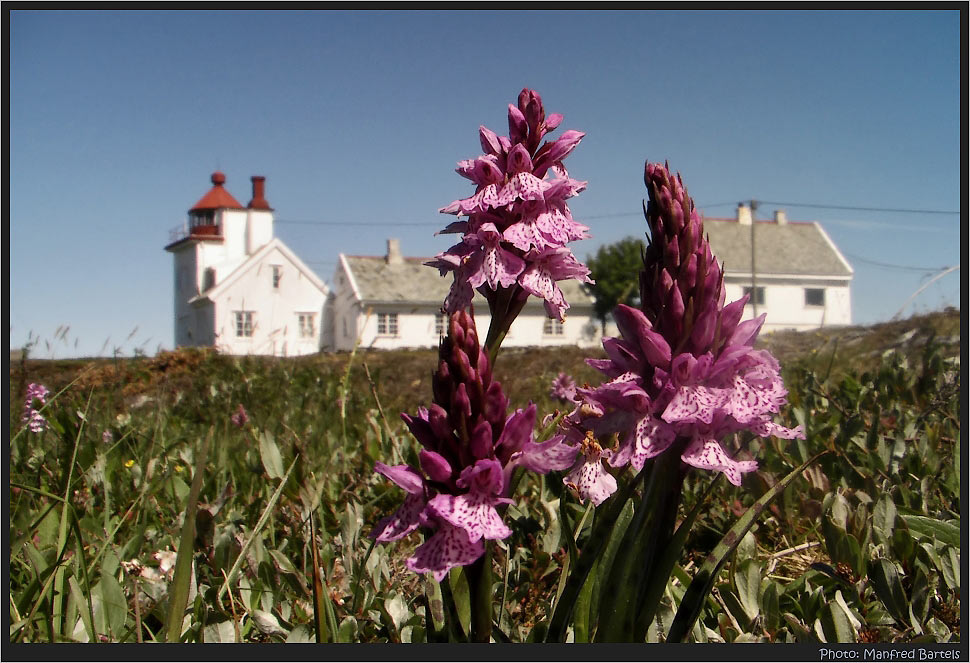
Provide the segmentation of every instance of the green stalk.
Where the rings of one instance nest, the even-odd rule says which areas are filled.
[[[647,579],[636,611],[637,623],[633,639],[637,642],[644,641],[650,626],[655,617],[672,572],[681,555],[688,536],[697,517],[715,486],[719,485],[721,474],[717,474],[690,512],[680,524],[667,545],[663,549],[651,574]]]
[[[59,525],[57,549],[62,555],[67,543],[70,492],[73,479],[73,472],[76,462],[80,438],[86,421],[82,417],[74,443],[74,446],[65,484],[61,516]],[[66,603],[65,580],[66,568],[59,566],[55,574],[54,589],[51,598],[51,603],[53,615],[53,632],[62,635],[62,617]],[[89,393],[88,401],[85,407],[85,416],[90,406],[91,393]],[[60,597],[59,601],[54,597]]]
[[[589,541],[580,554],[570,574],[559,600],[554,609],[545,638],[545,642],[564,642],[568,625],[576,606],[579,595],[591,570],[610,540],[610,534],[625,505],[637,484],[641,481],[645,473],[641,471],[635,478],[621,488],[600,508],[602,512],[595,515],[593,527]]]
[[[478,643],[489,643],[492,630],[492,584],[491,561],[491,547],[486,540],[484,555],[471,564],[464,567],[467,575],[470,595],[471,619],[471,641]]]
[[[597,640],[604,642],[618,642],[633,641],[639,601],[644,586],[655,574],[655,566],[663,546],[670,540],[678,509],[684,474],[680,467],[680,454],[688,440],[682,438],[651,464],[649,479],[632,524],[627,530],[603,591],[610,598],[600,613]]]

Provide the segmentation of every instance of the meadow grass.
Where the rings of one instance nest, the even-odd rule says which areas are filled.
[[[150,358],[13,362],[10,373],[10,642],[201,642],[420,642],[428,639],[427,625],[436,622],[435,584],[404,569],[417,537],[375,547],[366,534],[400,502],[400,490],[372,472],[375,461],[416,464],[417,446],[398,416],[429,403],[436,351],[364,352],[287,359],[221,356],[210,351],[187,349]],[[739,439],[738,444],[761,464],[739,489],[721,482],[704,505],[647,639],[661,642],[692,574],[735,519],[778,479],[821,450],[831,452],[773,502],[721,573],[690,638],[696,641],[958,641],[960,583],[960,427],[959,312],[911,319],[897,326],[770,335],[764,340],[784,365],[791,403],[781,419],[806,426],[807,440]],[[496,626],[513,641],[535,639],[551,610],[572,531],[580,547],[589,539],[591,516],[563,487],[559,473],[520,484],[509,512],[515,534],[497,548],[492,564],[502,598]],[[602,353],[569,348],[503,352],[495,371],[514,405],[536,402],[541,416],[564,406],[549,396],[549,384],[560,371],[594,385],[599,378],[582,360]],[[49,430],[31,434],[20,421],[26,384],[43,382],[52,392],[43,411]],[[458,622],[468,627],[467,587],[457,569],[451,575]],[[685,513],[704,497],[712,478],[695,473],[684,497]],[[241,404],[250,419],[240,427],[230,420]]]

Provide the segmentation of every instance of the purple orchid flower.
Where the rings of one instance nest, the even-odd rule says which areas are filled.
[[[451,224],[441,232],[463,234],[463,240],[425,264],[439,268],[442,275],[451,272],[455,280],[442,308],[449,314],[468,306],[476,288],[487,298],[496,327],[507,330],[530,294],[544,299],[548,316],[561,320],[568,305],[555,281],[575,278],[590,284],[589,270],[577,260],[565,245],[569,242],[589,237],[588,228],[573,219],[566,200],[585,190],[586,183],[570,178],[562,163],[583,139],[583,132],[568,129],[557,140],[542,142],[543,137],[562,123],[562,114],[546,116],[540,96],[532,90],[522,89],[516,105],[509,105],[509,136],[500,136],[485,127],[480,127],[480,142],[485,154],[477,158],[459,162],[456,172],[475,183],[476,189],[472,196],[455,201],[439,211],[468,218]],[[505,304],[497,310],[498,293],[503,293]]]
[[[431,380],[435,402],[428,408],[418,408],[416,415],[402,414],[402,418],[423,448],[419,454],[419,468],[376,464],[374,469],[403,489],[407,496],[395,512],[381,520],[371,534],[380,543],[398,540],[419,529],[431,534],[407,561],[408,568],[417,573],[430,572],[440,582],[451,568],[472,563],[484,554],[484,540],[501,540],[512,534],[498,509],[511,502],[511,477],[518,466],[540,474],[572,467],[579,447],[559,435],[539,444],[534,439],[536,405],[507,414],[508,402],[499,382],[492,380],[490,361],[479,343],[473,318],[463,310],[449,317],[448,332],[439,349],[439,365]]]
[[[585,498],[602,501],[616,486],[603,476],[603,457],[614,469],[629,464],[639,471],[647,460],[676,447],[682,461],[689,466],[723,473],[732,484],[740,486],[743,474],[758,469],[756,460],[735,460],[721,442],[728,436],[741,431],[787,438],[805,437],[801,427],[787,428],[772,421],[785,403],[787,394],[780,376],[778,363],[768,352],[752,348],[766,316],[740,323],[746,298],[724,305],[723,275],[703,232],[703,223],[679,176],[673,177],[665,164],[646,164],[645,180],[650,196],[646,212],[651,236],[640,275],[641,310],[620,304],[613,313],[621,336],[602,340],[608,359],[586,361],[611,379],[595,389],[578,390],[583,404],[564,421],[564,436],[571,442],[583,441],[583,453],[566,479]],[[619,441],[614,449],[601,449],[595,441],[614,437]]]

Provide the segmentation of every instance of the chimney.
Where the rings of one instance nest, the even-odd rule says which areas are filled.
[[[743,203],[738,203],[736,221],[742,225],[752,225],[752,220],[751,209]]]
[[[400,248],[399,239],[388,238],[387,241],[387,254],[385,258],[386,264],[390,265],[395,264],[403,264],[404,260],[401,254]]]
[[[774,220],[777,225],[784,225],[788,223],[786,214],[784,210],[779,209],[774,211]]]
[[[252,198],[248,205],[248,209],[268,210],[272,210],[264,197],[265,176],[251,176],[252,186]]]

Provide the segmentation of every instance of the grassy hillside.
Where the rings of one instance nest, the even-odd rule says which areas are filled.
[[[359,352],[286,359],[220,356],[210,351],[183,350],[150,358],[10,362],[10,642],[186,640],[195,641],[423,641],[426,582],[403,567],[415,544],[414,535],[394,544],[371,546],[366,534],[401,502],[401,490],[373,473],[374,462],[415,462],[416,446],[398,416],[429,404],[436,351]],[[738,446],[760,464],[740,488],[721,484],[699,518],[650,638],[662,640],[686,581],[739,514],[780,477],[822,449],[831,453],[776,499],[722,573],[692,639],[734,641],[950,641],[959,639],[960,312],[953,310],[875,326],[765,335],[759,342],[780,358],[791,399],[780,420],[805,426],[806,441],[738,439]],[[566,551],[556,499],[571,500],[557,476],[522,482],[510,513],[518,525],[506,551],[496,553],[495,577],[509,579],[499,626],[513,641],[524,640],[548,613]],[[534,400],[543,415],[563,406],[548,395],[550,381],[561,371],[594,384],[600,379],[582,360],[603,353],[566,349],[504,351],[495,370],[515,408]],[[26,386],[43,382],[49,389],[46,432],[32,433],[20,424]],[[684,509],[702,500],[711,475],[693,473]],[[175,597],[187,601],[188,611],[180,623],[168,613]],[[177,550],[195,552],[181,575],[174,566]],[[249,421],[237,426],[230,419],[243,406]],[[198,507],[189,508],[197,478]],[[577,531],[581,547],[589,526]]]

